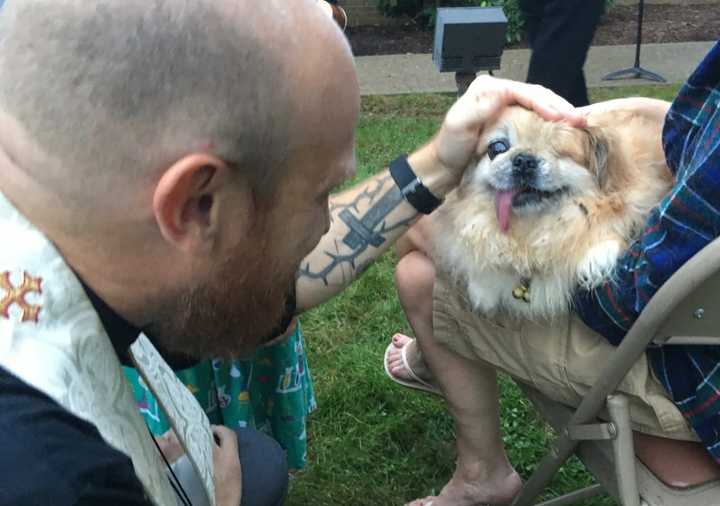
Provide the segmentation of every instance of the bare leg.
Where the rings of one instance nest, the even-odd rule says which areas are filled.
[[[430,335],[419,339],[424,358],[438,385],[443,392],[450,413],[455,421],[458,457],[456,469],[452,478],[437,498],[427,498],[410,503],[414,506],[426,504],[432,501],[432,506],[473,506],[487,504],[497,505],[509,503],[521,487],[521,479],[509,462],[502,443],[499,420],[499,397],[495,369],[482,363],[466,359],[439,343]]]
[[[435,276],[435,269],[430,259],[421,252],[416,250],[408,253],[399,260],[395,273],[396,285],[400,301],[409,322],[416,336],[432,335],[432,294]],[[404,345],[409,346],[407,356],[411,367],[416,374],[427,381],[432,382],[429,372],[416,349],[416,342],[401,334],[396,334],[393,338],[394,349],[389,353],[388,364],[391,374],[402,379],[410,380],[412,377],[405,368],[401,356],[401,350]]]
[[[720,468],[701,444],[696,442],[676,440],[649,435],[638,432],[633,432],[636,455],[660,480],[671,486],[681,488],[698,485],[711,481],[720,479]],[[668,455],[673,455],[669,460]]]
[[[411,326],[416,334],[432,334],[432,297],[435,275],[435,267],[426,254],[428,250],[432,226],[431,215],[422,218],[395,243],[396,252],[400,260],[396,266],[395,277],[399,298]],[[415,379],[408,373],[401,356],[401,349],[407,344],[406,357],[415,374],[432,384],[432,378],[417,350],[415,341],[401,334],[396,334],[393,338],[394,349],[388,354],[388,368],[391,374],[401,379],[408,380]]]
[[[472,506],[486,504],[505,504],[510,502],[521,486],[521,480],[508,461],[500,435],[498,407],[499,403],[495,368],[462,357],[435,340],[432,321],[432,294],[436,271],[431,261],[421,251],[411,251],[402,258],[396,269],[396,282],[402,305],[416,336],[416,341],[422,352],[421,356],[412,348],[408,352],[410,365],[416,373],[425,379],[431,380],[441,388],[456,426],[458,459],[454,475],[438,497],[421,499],[410,504],[414,506],[432,503],[432,506]],[[393,339],[398,352],[389,354],[390,373],[402,377],[409,377],[401,361],[399,350],[411,339],[397,334]]]

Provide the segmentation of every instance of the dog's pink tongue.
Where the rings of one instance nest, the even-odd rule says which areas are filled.
[[[496,215],[500,228],[503,233],[507,232],[509,225],[510,213],[512,204],[512,200],[518,189],[512,189],[510,190],[503,190],[497,191],[495,200],[496,208]]]

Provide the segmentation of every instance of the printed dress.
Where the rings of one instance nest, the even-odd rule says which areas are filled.
[[[251,427],[273,436],[286,451],[289,469],[298,470],[304,468],[307,460],[306,416],[316,408],[313,384],[304,350],[304,340],[299,323],[287,339],[268,347],[258,349],[253,359],[245,360],[206,360],[191,368],[174,371],[180,379],[195,396],[213,424],[220,424],[230,427]],[[124,371],[131,384],[138,407],[153,434],[160,435],[166,432],[170,427],[156,400],[133,368],[124,367]]]

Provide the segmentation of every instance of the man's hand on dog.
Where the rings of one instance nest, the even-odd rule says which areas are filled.
[[[463,96],[457,100],[448,112],[439,132],[431,142],[410,157],[410,162],[417,172],[423,172],[426,166],[438,164],[444,168],[443,181],[438,181],[439,176],[435,173],[431,183],[441,195],[456,185],[475,153],[484,127],[492,122],[505,107],[517,104],[533,110],[546,119],[555,121],[564,120],[576,127],[586,127],[585,116],[564,99],[542,86],[495,78],[487,75],[476,78]],[[427,176],[422,173],[424,183]]]

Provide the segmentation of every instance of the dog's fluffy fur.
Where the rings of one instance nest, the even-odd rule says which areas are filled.
[[[545,121],[534,113],[519,107],[507,109],[491,127],[486,128],[479,147],[478,156],[458,187],[435,214],[432,254],[437,265],[465,287],[475,309],[485,313],[502,311],[519,318],[542,319],[555,317],[569,310],[572,293],[579,285],[591,289],[611,275],[618,256],[641,230],[649,212],[669,189],[672,181],[661,147],[662,120],[630,109],[605,110],[589,114],[587,129],[574,129],[563,123]],[[513,298],[513,289],[529,281],[530,302]],[[527,170],[523,177],[518,177],[517,155],[525,156]],[[493,145],[508,150],[490,159],[487,147]],[[515,195],[520,188],[526,195]]]

